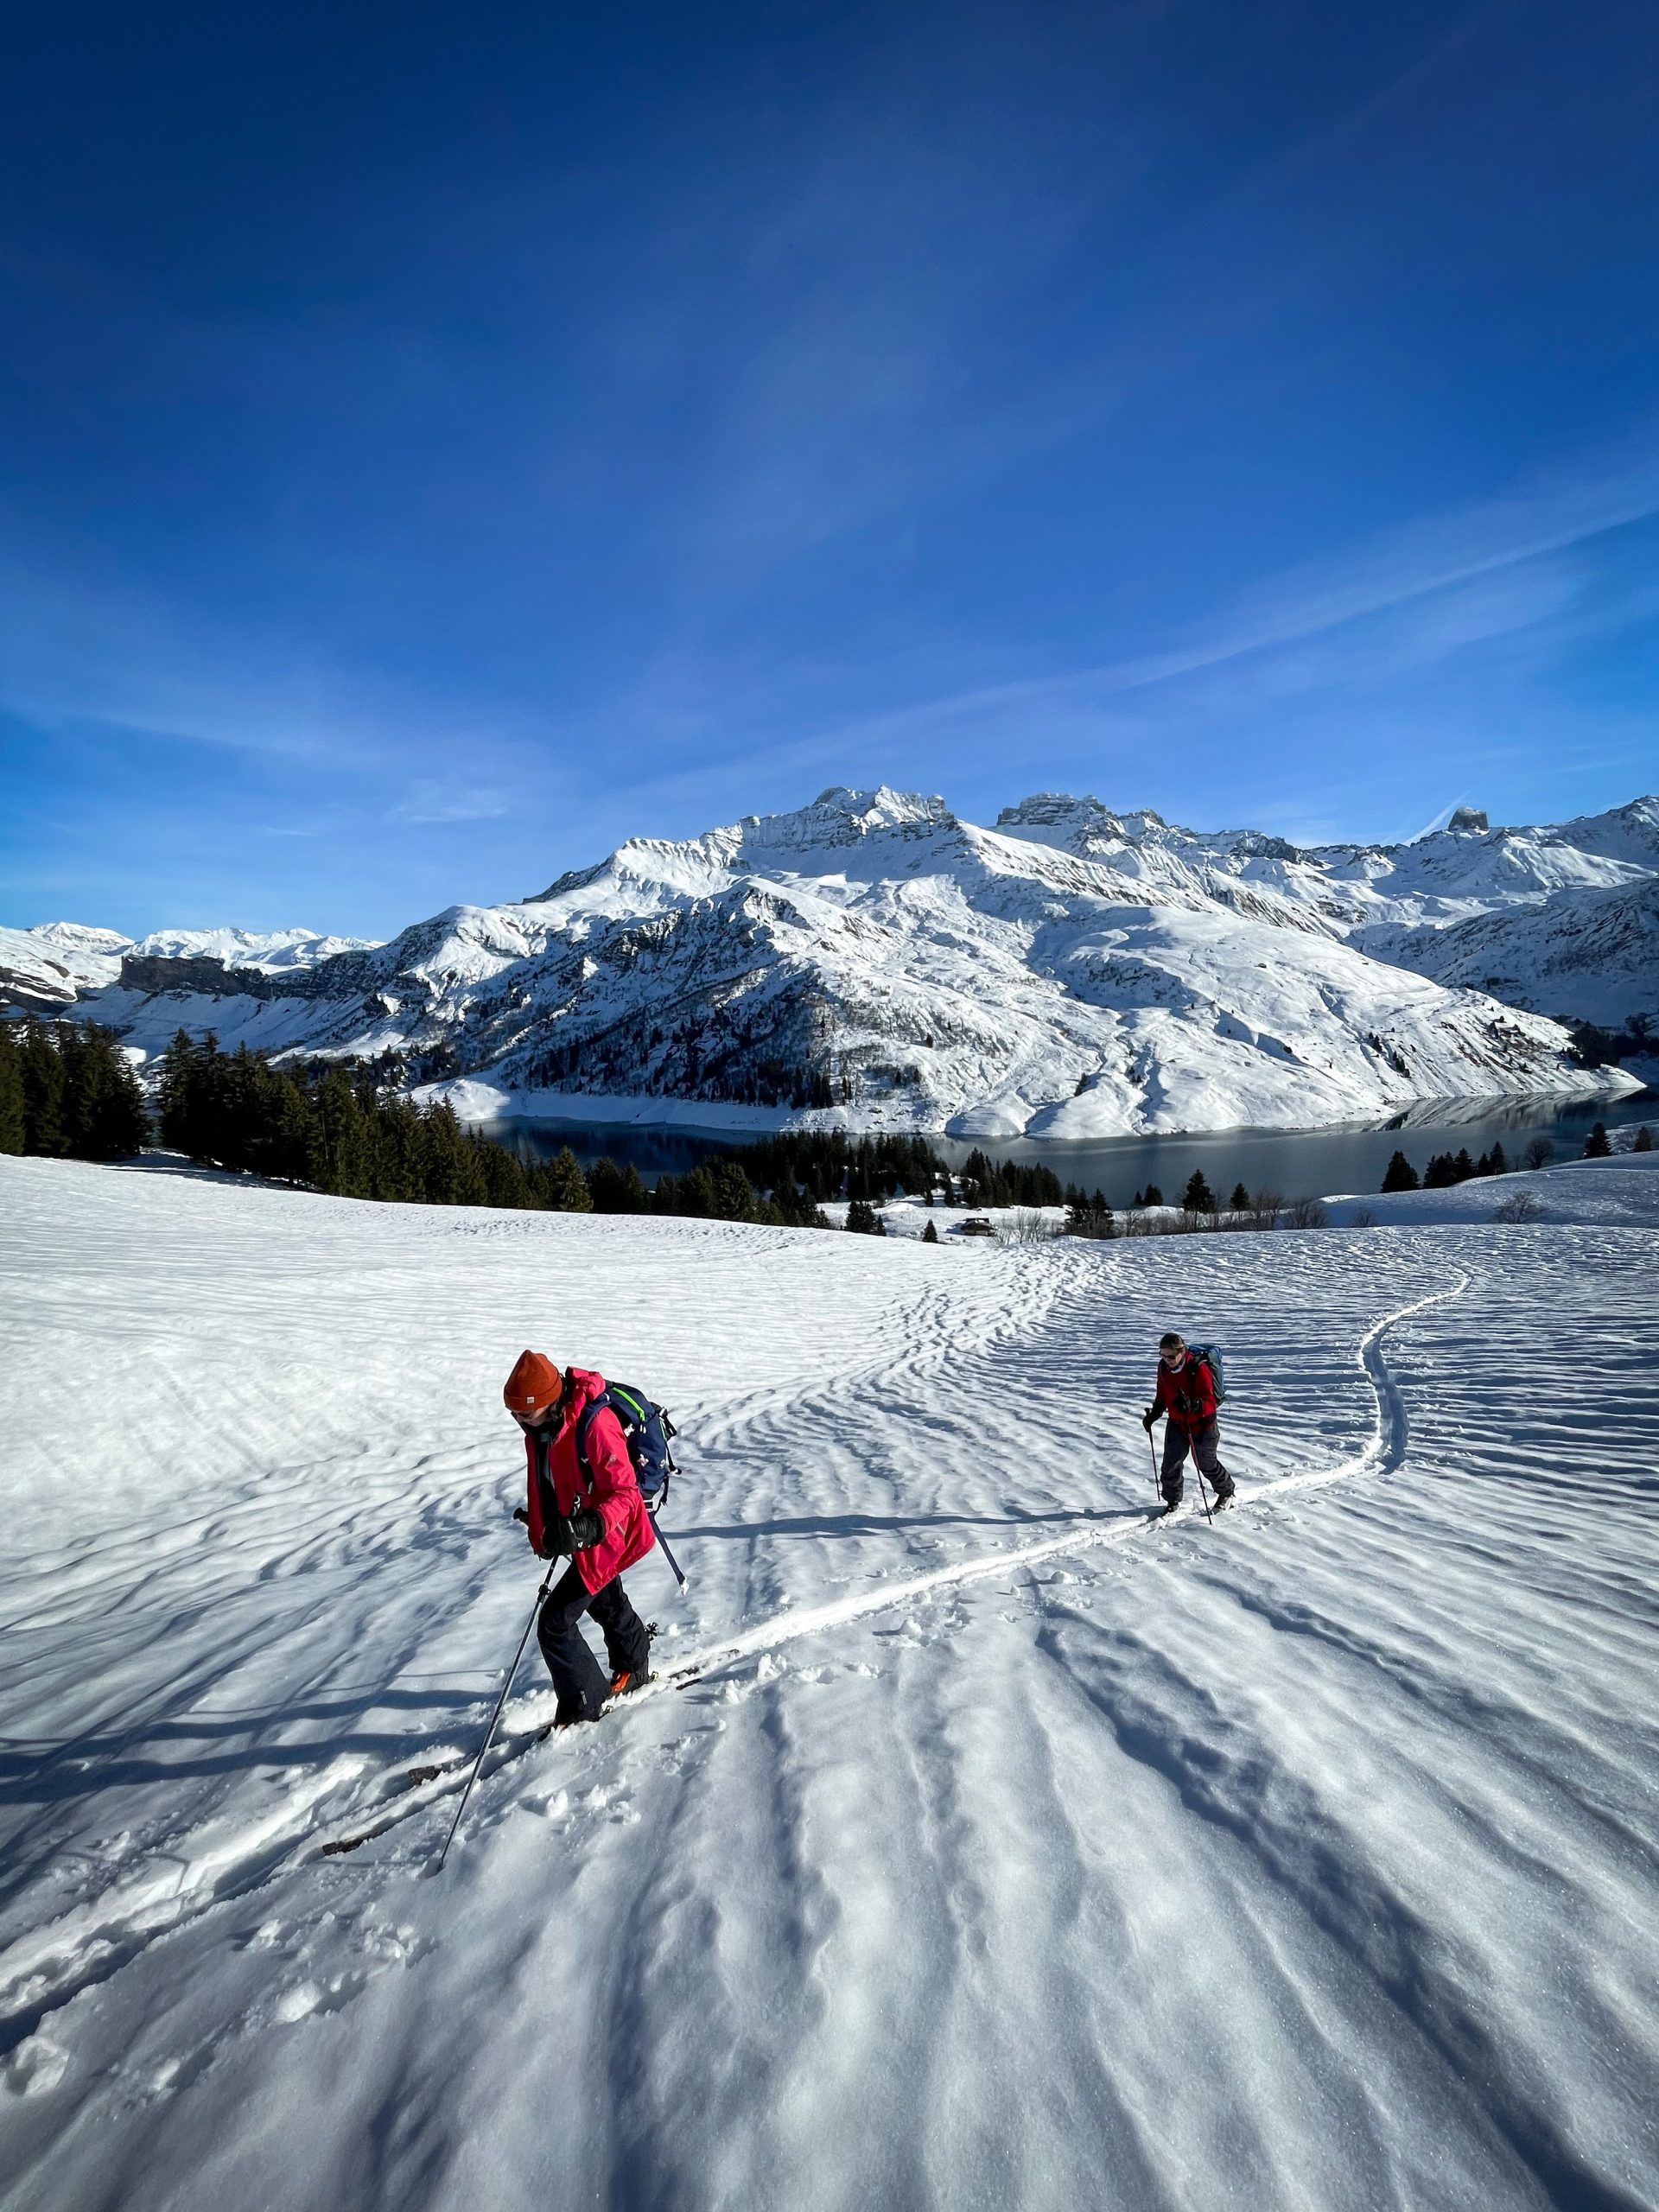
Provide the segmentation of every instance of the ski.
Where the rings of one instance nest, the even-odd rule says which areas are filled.
[[[607,1697],[598,1719],[607,1719],[620,1707],[658,1692],[685,1688],[702,1680],[705,1675],[747,1656],[735,1649],[709,1657],[696,1667],[665,1675],[653,1675],[650,1681],[614,1697]],[[346,1856],[399,1824],[418,1808],[402,1803],[389,1804],[385,1816],[346,1836],[330,1840],[321,1845],[319,1856]],[[406,1770],[395,1786],[399,1797],[417,1787],[443,1778],[443,1787],[433,1792],[431,1802],[461,1782],[469,1763],[462,1758],[439,1765],[414,1767]],[[550,1722],[539,1729],[507,1739],[495,1770],[541,1746],[559,1732]],[[596,1723],[574,1723],[573,1726],[588,1727]]]

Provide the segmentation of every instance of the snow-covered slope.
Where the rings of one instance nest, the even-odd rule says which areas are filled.
[[[1185,889],[1259,918],[1343,936],[1372,957],[1452,984],[1484,989],[1510,1004],[1566,1018],[1618,1024],[1655,1007],[1650,918],[1659,874],[1659,800],[1649,796],[1604,814],[1541,828],[1489,828],[1484,814],[1462,808],[1446,829],[1404,845],[1300,848],[1251,832],[1193,833],[1147,812],[1119,816],[1096,799],[1043,793],[1001,813],[999,829],[1100,861],[1120,873],[1176,893]]]
[[[1561,891],[1540,907],[1510,908],[1436,928],[1367,931],[1363,942],[1373,957],[1423,973],[1448,984],[1482,990],[1510,1004],[1618,1029],[1638,1015],[1659,1027],[1659,874],[1611,889]]]
[[[1249,868],[1300,867],[1236,849],[1237,879],[1172,861],[1146,867],[963,822],[938,798],[834,789],[798,812],[747,820],[683,843],[639,839],[516,906],[453,908],[375,950],[346,951],[292,975],[132,955],[94,1011],[152,1051],[181,1022],[264,1047],[406,1055],[415,1079],[469,1079],[467,1103],[661,1102],[661,1109],[842,1119],[855,1126],[1084,1137],[1141,1129],[1308,1124],[1389,1114],[1423,1097],[1580,1090],[1622,1081],[1573,1065],[1559,1027],[1370,959]]]
[[[1659,2202],[1659,1920],[1652,1911],[1659,1528],[1647,1487],[1659,1387],[1646,1338],[1659,1290],[1659,1174],[1623,1160],[1558,1172],[1624,1202],[1592,1228],[1440,1226],[1000,1251],[694,1224],[373,1207],[169,1174],[0,1159],[0,1424],[8,1440],[0,2152],[9,2204],[36,2212],[315,2212],[589,2204],[804,2212],[980,2204],[1044,2212],[1219,2205],[1339,2212],[1634,2212]],[[533,1647],[443,1876],[427,1875],[538,1577],[509,1517],[524,1477],[499,1381],[526,1340],[650,1383],[683,1417],[684,1474],[668,1515],[690,1592],[647,1558],[628,1586],[660,1624],[661,1687],[578,1735],[537,1740],[550,1712]],[[1144,1404],[1157,1334],[1173,1321],[1228,1346],[1226,1452],[1244,1501],[1226,1521],[1150,1524]],[[90,1483],[87,1376],[122,1409],[110,1490]]]
[[[235,928],[159,931],[148,935],[130,949],[137,958],[213,960],[231,969],[250,969],[272,974],[311,968],[344,951],[364,949],[376,941],[320,933],[302,927],[255,933]]]
[[[57,923],[27,930],[0,927],[0,1008],[10,1007],[34,1013],[61,1014],[74,1005],[80,996],[105,988],[119,977],[123,956],[131,949],[132,941],[115,931],[81,925]]]

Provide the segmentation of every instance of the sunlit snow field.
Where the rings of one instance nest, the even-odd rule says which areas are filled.
[[[1003,1249],[658,1221],[365,1206],[171,1172],[0,1159],[3,1897],[0,1923],[0,2170],[6,2203],[52,2212],[460,2207],[772,2208],[1649,2208],[1659,2201],[1659,1180],[1649,1155],[1525,1177],[1553,1217],[1523,1227],[1452,1219],[1492,1190],[1375,1202],[1382,1228]],[[499,1383],[526,1343],[651,1388],[681,1419],[684,1472],[664,1519],[692,1586],[650,1557],[627,1580],[660,1631],[658,1685],[592,1729],[538,1741],[551,1711],[534,1647],[446,1870],[428,1871],[541,1573],[511,1519],[524,1469]],[[1226,1345],[1237,1510],[1154,1526],[1144,1404],[1159,1332],[1173,1325]]]

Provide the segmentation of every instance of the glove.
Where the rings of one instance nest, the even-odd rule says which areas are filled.
[[[576,1552],[588,1548],[601,1541],[604,1532],[602,1517],[592,1508],[580,1508],[569,1516],[556,1516],[544,1526],[539,1555],[548,1559],[573,1555]],[[528,1513],[521,1507],[514,1510],[513,1519],[528,1526]]]
[[[578,1508],[569,1515],[556,1516],[546,1534],[548,1547],[546,1556],[569,1556],[590,1548],[600,1541],[604,1533],[602,1516],[592,1508]]]
[[[601,1516],[594,1508],[579,1508],[567,1517],[564,1524],[569,1535],[569,1550],[573,1553],[590,1548],[601,1541],[604,1534],[604,1522]]]
[[[1156,1407],[1147,1408],[1142,1417],[1142,1427],[1149,1435],[1156,1418]]]

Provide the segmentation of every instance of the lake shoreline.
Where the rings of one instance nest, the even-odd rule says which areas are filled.
[[[848,1132],[849,1138],[915,1135],[955,1170],[976,1149],[995,1160],[1046,1164],[1064,1183],[1101,1191],[1114,1207],[1126,1206],[1150,1182],[1169,1193],[1200,1167],[1214,1187],[1273,1188],[1291,1197],[1378,1188],[1391,1152],[1400,1148],[1421,1174],[1434,1154],[1468,1147],[1476,1154],[1497,1143],[1514,1160],[1535,1139],[1548,1142],[1557,1160],[1577,1156],[1596,1121],[1611,1128],[1652,1117],[1659,1103],[1649,1087],[1620,1092],[1424,1101],[1382,1121],[1292,1130],[1248,1125],[1221,1130],[1160,1133],[1096,1140],[968,1137],[908,1130]],[[530,1157],[546,1158],[568,1146],[585,1166],[603,1156],[635,1167],[648,1183],[662,1173],[682,1173],[775,1132],[767,1129],[584,1117],[527,1116],[490,1118],[471,1125]]]

